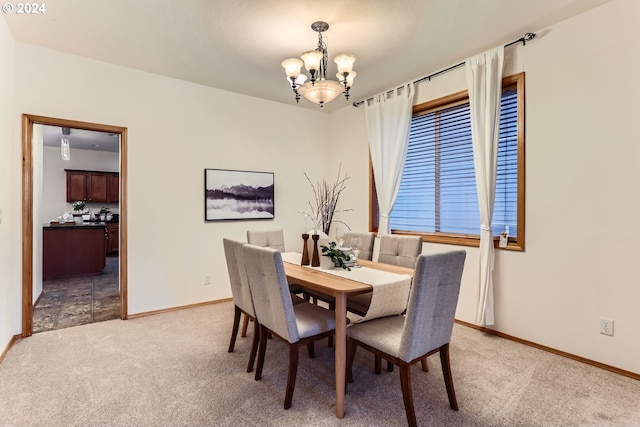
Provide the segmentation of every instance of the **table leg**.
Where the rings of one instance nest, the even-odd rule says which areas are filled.
[[[346,294],[342,293],[335,296],[335,321],[336,325],[335,334],[335,364],[336,386],[336,415],[339,419],[344,417],[345,376],[346,372]]]

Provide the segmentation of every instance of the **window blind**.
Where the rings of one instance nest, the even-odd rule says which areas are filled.
[[[469,106],[468,102],[422,113],[414,116],[411,124],[407,157],[398,195],[390,216],[391,229],[398,231],[445,233],[479,235],[480,223],[475,178]],[[510,236],[515,236],[517,225],[517,92],[515,88],[503,91],[501,102],[501,113],[495,206],[492,227],[494,234],[498,235],[508,227]]]

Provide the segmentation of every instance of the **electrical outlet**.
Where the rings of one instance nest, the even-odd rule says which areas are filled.
[[[606,335],[613,336],[614,334],[614,319],[600,318],[600,333]]]
[[[205,274],[204,277],[204,285],[210,285],[211,283],[210,279],[210,275],[209,274]]]

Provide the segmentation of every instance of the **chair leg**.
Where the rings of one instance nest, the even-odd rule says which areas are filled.
[[[334,346],[334,336],[332,335],[328,337],[328,346],[329,348],[333,348]],[[330,301],[328,304],[328,309],[331,311],[335,312],[335,299],[334,301]]]
[[[347,339],[347,350],[346,371],[345,392],[346,390],[346,383],[353,383],[353,374],[352,369],[355,356],[357,348],[357,345],[355,341],[351,339]]]
[[[387,372],[393,372],[393,366],[394,366],[391,362],[387,361]]]
[[[256,381],[260,380],[264,363],[265,355],[266,351],[267,339],[268,331],[266,327],[260,324],[259,329],[260,343],[259,347],[258,358],[256,369],[255,378]]]
[[[285,411],[291,407],[294,390],[295,386],[297,371],[298,362],[299,350],[298,346],[294,345],[290,345],[289,358],[289,367],[287,383],[284,406]]]
[[[315,356],[315,349],[314,344],[315,343],[311,342],[307,344],[307,349],[309,357],[310,358],[314,358]]]
[[[243,322],[241,332],[241,336],[242,338],[246,337],[248,324],[249,320],[249,316],[246,314],[245,313],[243,320]]]
[[[234,348],[239,327],[240,318],[242,313],[241,309],[237,306],[234,305],[234,320],[233,324],[231,337],[229,345],[228,352],[233,352]]]
[[[407,420],[409,427],[416,427],[417,425],[413,401],[410,374],[410,366],[404,363],[400,365],[400,375],[401,385],[405,409]]]
[[[376,355],[374,355],[374,370],[375,374],[380,374],[381,372],[381,362],[382,360],[380,356]]]
[[[247,368],[247,372],[252,372],[254,369],[256,354],[259,342],[260,333],[259,326],[258,322],[254,320],[254,326],[252,342],[250,353],[250,356]]]
[[[455,394],[451,371],[449,355],[449,342],[441,347],[439,352],[443,371],[443,375],[450,404],[451,409],[458,411],[457,400]]]
[[[427,357],[424,357],[421,361],[422,370],[425,372],[429,372],[428,365]]]

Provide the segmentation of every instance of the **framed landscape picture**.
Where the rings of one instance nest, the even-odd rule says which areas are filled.
[[[274,173],[269,172],[242,171],[218,169],[205,169],[205,221],[257,219],[274,219]]]

